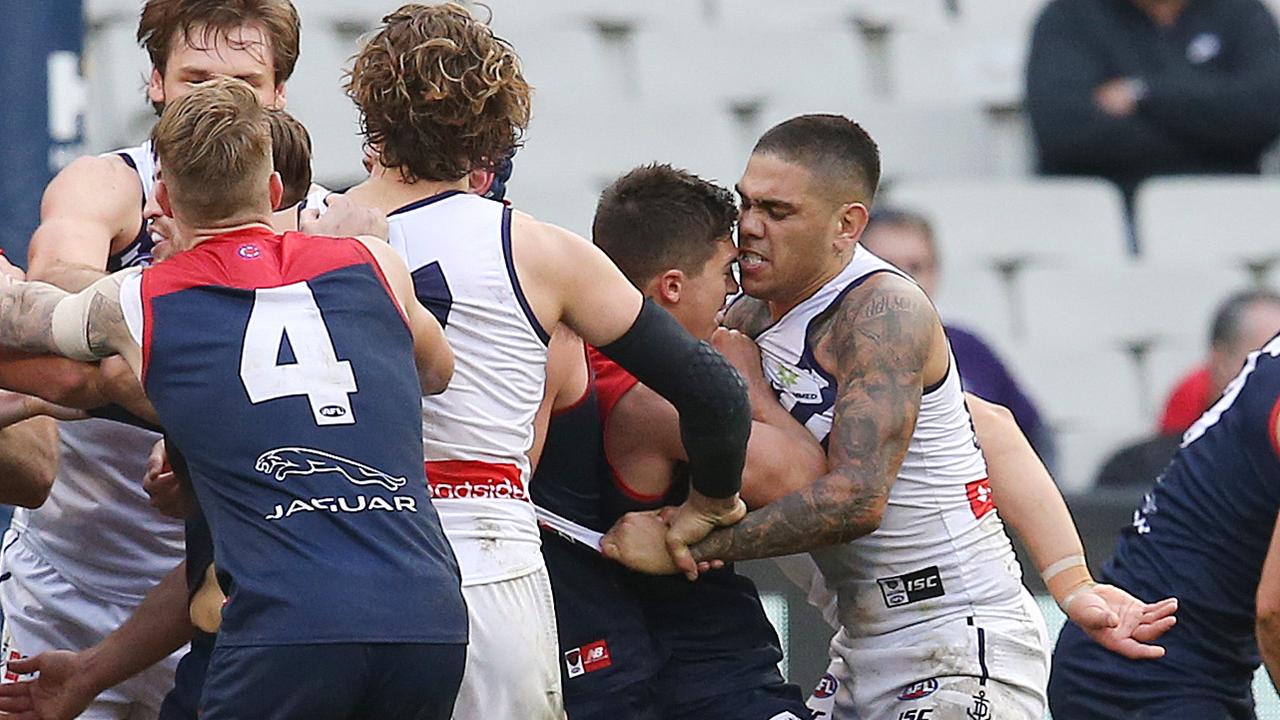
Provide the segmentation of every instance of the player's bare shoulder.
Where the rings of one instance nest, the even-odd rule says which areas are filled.
[[[46,190],[43,201],[45,206],[55,202],[85,208],[101,207],[104,211],[126,210],[135,215],[143,202],[143,189],[137,172],[119,156],[113,155],[83,156],[71,162],[57,174]]]
[[[754,339],[772,324],[772,318],[766,301],[757,299],[746,295],[740,295],[726,308],[721,324],[730,329],[737,330]]]
[[[814,349],[820,363],[834,370],[866,367],[872,361],[886,370],[896,369],[921,372],[943,344],[940,319],[928,297],[914,282],[893,273],[875,274],[849,293],[838,303],[814,320]],[[845,373],[837,372],[837,378]]]

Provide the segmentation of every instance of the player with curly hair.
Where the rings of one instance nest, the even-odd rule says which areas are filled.
[[[428,483],[459,562],[470,618],[469,655],[454,718],[561,718],[563,714],[555,615],[528,484],[535,415],[543,398],[549,332],[562,322],[678,407],[694,480],[690,498],[672,520],[669,541],[686,559],[688,543],[744,514],[738,491],[750,418],[742,381],[722,357],[684,331],[672,317],[642,297],[600,250],[574,234],[467,191],[472,168],[495,167],[519,145],[531,113],[531,92],[514,49],[457,3],[435,5],[407,5],[390,14],[357,55],[346,88],[359,109],[371,163],[370,178],[346,193],[352,201],[387,212],[392,246],[408,261],[419,298],[440,320],[455,351],[456,371],[448,391],[423,401],[423,423]]]

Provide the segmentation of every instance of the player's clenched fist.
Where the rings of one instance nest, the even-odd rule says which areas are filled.
[[[649,574],[676,574],[680,572],[667,549],[666,538],[668,527],[656,511],[628,513],[618,520],[602,540],[602,551],[606,557],[637,571]]]
[[[304,209],[300,216],[299,228],[301,232],[311,235],[342,237],[371,236],[386,239],[389,235],[387,218],[385,214],[377,210],[358,205],[341,195],[331,197],[326,211],[322,217],[317,209]]]
[[[189,511],[189,500],[186,488],[171,466],[166,451],[165,442],[162,438],[154,446],[148,459],[146,474],[143,481],[143,489],[148,494],[152,506],[167,516],[181,519],[186,517]]]

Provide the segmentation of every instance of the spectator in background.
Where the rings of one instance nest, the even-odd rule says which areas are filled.
[[[945,328],[960,374],[964,390],[1010,410],[1046,466],[1053,467],[1055,455],[1052,435],[1042,421],[1035,405],[1023,391],[996,353],[976,333],[946,322]],[[910,275],[933,299],[938,286],[940,263],[933,231],[928,220],[918,213],[897,209],[882,209],[874,213],[859,242],[870,251]]]
[[[1043,11],[1034,29],[1028,66],[1026,103],[1037,145],[1041,173],[1096,175],[1118,182],[1129,200],[1141,179],[1160,174],[1259,173],[1261,154],[1280,134],[1280,35],[1274,18],[1260,0],[1053,0]]]
[[[1095,483],[1108,486],[1135,484],[1145,487],[1161,472],[1179,448],[1182,434],[1222,393],[1227,384],[1238,374],[1249,353],[1261,347],[1280,331],[1280,295],[1270,290],[1254,289],[1235,293],[1223,301],[1214,316],[1211,327],[1209,353],[1204,363],[1186,375],[1178,382],[1166,403],[1156,435],[1122,448],[1109,458],[1099,470]]]

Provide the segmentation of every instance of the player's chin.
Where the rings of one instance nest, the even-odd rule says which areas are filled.
[[[751,271],[742,270],[739,284],[741,289],[746,295],[757,298],[765,299],[768,297],[772,284],[763,268]]]

